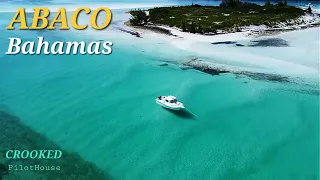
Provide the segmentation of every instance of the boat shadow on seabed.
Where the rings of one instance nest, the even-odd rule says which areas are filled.
[[[185,119],[196,120],[196,116],[194,115],[188,111],[184,109],[178,110],[174,110],[168,109],[163,107],[163,109],[164,109],[169,112],[181,118]]]

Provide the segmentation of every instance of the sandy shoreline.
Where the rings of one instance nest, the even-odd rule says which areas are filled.
[[[255,37],[270,35],[272,35],[284,32],[307,29],[307,28],[320,27],[320,14],[314,13],[310,15],[305,15],[297,19],[300,21],[303,21],[304,23],[288,26],[284,24],[279,24],[278,27],[271,28],[264,25],[256,26],[253,25],[244,27],[240,27],[241,31],[239,32],[224,32],[220,31],[220,33],[212,34],[195,34],[187,32],[182,32],[182,30],[176,27],[171,27],[163,25],[151,25],[139,27],[135,26],[131,26],[129,21],[125,21],[124,25],[132,31],[133,35],[139,34],[139,36],[142,34],[148,33],[148,31],[154,33],[169,35],[182,38],[192,38],[196,37],[198,41],[208,41],[210,38],[210,42],[215,39],[219,40],[221,38],[231,40],[236,40],[242,36],[246,37],[250,36]]]
[[[195,69],[201,69],[213,71],[222,71],[241,72],[245,71],[257,73],[275,74],[293,77],[308,77],[317,78],[319,75],[319,64],[313,61],[317,61],[313,56],[307,63],[298,57],[307,57],[311,55],[306,50],[309,45],[303,37],[298,39],[306,45],[300,45],[300,42],[290,42],[296,39],[295,34],[301,36],[310,35],[307,39],[313,40],[318,38],[311,35],[309,31],[315,32],[319,29],[320,18],[317,13],[317,18],[311,22],[307,20],[312,18],[309,16],[304,16],[305,21],[309,23],[287,27],[272,29],[265,28],[261,26],[254,26],[243,28],[243,32],[228,33],[212,35],[207,35],[195,34],[184,32],[177,28],[164,26],[154,26],[161,29],[133,27],[126,21],[125,28],[131,32],[139,34],[139,37],[154,41],[158,38],[165,40],[179,49],[189,51],[198,54],[194,56],[199,60],[187,62],[188,60],[179,63],[187,63]],[[257,48],[252,45],[248,44],[257,41],[268,38],[277,41],[284,41],[284,44],[279,44],[282,46],[268,46],[266,51],[261,48]],[[319,47],[319,42],[315,44]]]

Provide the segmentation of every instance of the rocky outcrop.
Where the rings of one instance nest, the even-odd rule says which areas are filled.
[[[232,71],[225,69],[217,67],[201,60],[199,60],[196,58],[191,58],[193,59],[182,64],[188,68],[183,68],[185,69],[193,69],[212,75],[219,75],[225,73],[229,73],[237,75],[239,77],[243,77],[243,76],[251,78],[257,80],[261,80],[277,82],[290,82],[290,81],[289,77],[284,76],[276,74],[271,74],[255,72],[243,71]]]
[[[117,29],[123,32],[128,33],[137,37],[141,38],[141,36],[138,32],[132,31],[118,27]]]
[[[157,33],[165,34],[167,35],[171,35],[171,36],[173,35],[170,30],[157,26],[153,25],[146,25],[139,28],[144,29],[145,29],[153,31]]]

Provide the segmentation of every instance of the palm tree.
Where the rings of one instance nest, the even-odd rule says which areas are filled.
[[[309,13],[312,13],[312,10],[310,4],[307,9],[308,14]]]

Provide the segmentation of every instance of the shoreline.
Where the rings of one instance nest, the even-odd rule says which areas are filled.
[[[175,62],[183,67],[182,69],[192,69],[200,71],[207,74],[216,75],[227,73],[250,77],[254,79],[258,79],[277,82],[284,82],[305,81],[310,78],[313,79],[318,77],[319,73],[317,60],[314,58],[302,61],[306,57],[316,52],[311,50],[305,51],[298,49],[303,44],[296,42],[296,33],[304,45],[309,46],[304,42],[317,39],[318,35],[306,38],[301,35],[310,32],[318,31],[320,27],[320,13],[316,11],[311,14],[305,14],[297,18],[288,20],[282,23],[279,23],[272,27],[268,27],[264,25],[251,25],[238,28],[242,31],[235,32],[217,31],[218,33],[208,35],[196,33],[184,32],[180,28],[156,24],[149,23],[142,26],[131,26],[129,18],[125,19],[122,28],[127,29],[132,34],[139,34],[139,38],[144,38],[148,41],[158,41],[155,39],[163,40],[177,48],[177,50],[190,52],[192,57],[196,57],[197,60],[188,57],[180,59]],[[290,51],[299,52],[300,54],[296,56],[291,55]],[[271,48],[274,53],[268,53]]]
[[[164,25],[159,24],[159,25],[154,24],[150,25],[140,26],[132,26],[129,21],[125,21],[124,23],[125,27],[130,28],[131,28],[131,30],[127,30],[130,34],[139,36],[140,37],[145,32],[140,32],[143,31],[147,31],[159,34],[161,34],[178,37],[182,38],[187,36],[190,35],[196,35],[200,37],[212,37],[222,35],[228,35],[238,33],[242,33],[248,36],[258,37],[261,36],[278,34],[283,32],[287,32],[299,30],[302,30],[310,28],[320,27],[320,14],[314,13],[313,12],[313,17],[318,16],[311,22],[305,23],[288,26],[282,25],[282,27],[277,27],[273,28],[267,27],[264,25],[255,26],[253,25],[244,27],[240,27],[241,31],[227,32],[222,32],[221,29],[219,33],[214,33],[200,34],[196,33],[184,32],[180,29],[176,27],[171,27]],[[306,19],[310,18],[310,16],[304,16],[300,18]]]
[[[295,81],[294,79],[317,77],[315,75],[319,74],[312,64],[305,64],[296,60],[289,60],[291,55],[289,54],[283,58],[281,55],[270,55],[264,56],[260,54],[251,53],[248,51],[241,51],[242,46],[247,47],[262,46],[263,43],[271,43],[268,47],[277,47],[272,44],[273,43],[278,43],[278,47],[291,47],[286,40],[283,40],[279,35],[292,32],[307,31],[320,27],[320,18],[316,18],[317,21],[296,26],[292,28],[288,26],[274,29],[260,29],[256,27],[247,28],[244,32],[240,32],[209,35],[195,34],[187,32],[183,32],[178,28],[162,26],[162,25],[154,26],[158,29],[154,29],[153,27],[143,28],[130,25],[128,21],[123,25],[131,32],[138,33],[140,37],[153,40],[157,38],[164,40],[181,50],[185,50],[195,54],[199,61],[193,61],[182,59],[178,63],[183,65],[187,68],[198,70],[211,75],[217,75],[227,73],[249,76],[253,77],[257,79],[262,79],[281,82]],[[237,47],[231,54],[223,50],[224,46]],[[230,58],[237,53],[239,57],[230,61]],[[288,67],[285,71],[283,68],[284,66]],[[270,41],[277,41],[275,42],[268,42],[268,37]],[[259,41],[261,38],[265,40]],[[223,61],[223,59],[227,59],[227,61]]]

